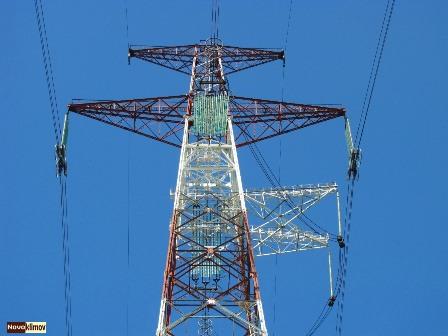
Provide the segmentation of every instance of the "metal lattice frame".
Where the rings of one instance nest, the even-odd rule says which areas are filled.
[[[190,114],[192,101],[189,95],[181,95],[177,96],[159,97],[141,99],[83,102],[69,104],[68,109],[73,112],[144,136],[180,148],[182,143],[183,118]],[[307,127],[345,115],[345,109],[341,108],[322,106],[291,103],[253,98],[229,96],[229,114],[232,118],[235,134],[236,147],[240,147]]]
[[[202,58],[206,61],[199,64],[217,61],[221,62],[224,71],[227,75],[250,68],[270,62],[284,59],[284,52],[280,49],[245,48],[239,47],[222,45],[218,39],[211,39],[201,44],[173,46],[149,47],[137,48],[131,47],[128,54],[129,58],[137,58],[187,75],[191,75],[191,68],[197,59]]]
[[[233,97],[230,101],[230,109],[234,124],[238,129],[236,137],[237,146],[240,147],[274,137],[336,118],[341,117],[345,115],[345,109],[337,107],[323,106],[283,102],[263,99],[239,97]]]
[[[231,330],[237,335],[267,335],[254,261],[236,150],[230,119],[228,119],[227,143],[202,141],[190,143],[189,123],[186,119],[174,205],[174,213],[170,228],[170,240],[158,326],[156,335],[176,335],[179,326],[190,323],[196,318],[204,323],[208,329]]]
[[[167,144],[174,146],[179,147],[182,142],[183,118],[187,113],[189,106],[189,99],[187,95],[179,95],[181,96],[157,97],[153,98],[122,100],[110,100],[73,103],[68,105],[68,110],[87,117],[149,138]]]
[[[289,188],[258,190],[246,191],[245,196],[250,211],[258,220],[252,220],[252,223],[262,222],[250,227],[254,250],[258,256],[286,253],[325,248],[329,246],[329,238],[328,234],[320,234],[314,231],[306,231],[301,228],[300,221],[307,210],[314,206],[327,196],[333,194],[337,194],[337,184],[329,184],[325,185],[315,185],[301,186]]]
[[[329,237],[305,231],[295,224],[307,209],[329,194],[337,192],[337,185],[330,185],[279,190],[243,192],[236,148],[257,142],[345,115],[345,110],[339,107],[298,104],[229,95],[228,84],[223,72],[229,74],[276,60],[284,60],[284,51],[224,46],[215,38],[201,44],[170,47],[130,48],[129,55],[191,76],[188,95],[123,100],[79,101],[68,106],[69,111],[127,130],[181,149],[174,203],[157,332],[158,336],[185,334],[185,330],[196,329],[201,336],[210,335],[214,331],[249,336],[267,336],[267,332],[254,260],[254,246],[259,255],[307,250],[328,247]],[[197,94],[224,97],[228,104],[227,125],[224,134],[220,131],[213,134],[200,134],[194,131],[194,101]],[[263,222],[249,228],[246,200]],[[278,205],[294,200],[292,209],[282,211]],[[334,301],[331,277],[331,259],[329,254],[330,294]],[[217,129],[208,125],[200,130]],[[219,120],[208,116],[206,120]]]

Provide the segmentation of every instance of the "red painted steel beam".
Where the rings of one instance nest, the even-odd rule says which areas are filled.
[[[292,103],[262,99],[233,96],[230,99],[229,108],[235,128],[235,139],[237,147],[240,147],[274,137],[329,120],[344,116],[346,112],[344,108],[331,106],[324,106]]]
[[[98,101],[69,104],[67,109],[70,111],[134,133],[139,134],[157,141],[177,147],[181,147],[184,122],[184,116],[187,112],[189,104],[189,97],[186,95],[172,96],[138,99]]]
[[[227,75],[276,60],[284,60],[284,51],[279,49],[246,48],[212,44],[198,44],[196,45],[188,45],[160,47],[130,48],[128,54],[129,58],[137,58],[187,75],[191,75],[191,70],[193,59],[196,54],[200,57],[215,57],[210,55],[216,52],[216,57],[220,56],[225,74]]]
[[[184,118],[190,111],[192,102],[188,95],[180,95],[139,99],[84,102],[68,105],[69,111],[115,126],[176,147],[181,147]],[[344,108],[329,106],[323,106],[292,103],[254,98],[231,96],[229,104],[229,112],[232,117],[235,130],[235,139],[237,148],[277,136],[333,119],[344,116],[346,112]]]

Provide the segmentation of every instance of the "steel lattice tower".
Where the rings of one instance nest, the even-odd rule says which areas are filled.
[[[196,330],[201,335],[223,334],[265,336],[267,332],[254,258],[254,254],[265,255],[329,247],[329,235],[305,231],[293,223],[309,208],[331,193],[337,196],[340,237],[339,195],[336,184],[330,184],[263,190],[243,191],[237,153],[237,148],[345,115],[344,108],[299,104],[235,96],[230,93],[226,75],[276,60],[284,60],[284,51],[224,46],[219,39],[213,38],[198,44],[167,47],[129,48],[129,58],[138,58],[191,76],[188,95],[125,100],[82,102],[69,105],[69,111],[130,131],[181,149],[174,203],[158,324],[156,335],[183,335],[188,330]],[[254,226],[249,226],[246,202],[263,221]],[[292,205],[286,209],[277,206],[285,203]]]

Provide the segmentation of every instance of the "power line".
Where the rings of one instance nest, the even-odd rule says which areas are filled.
[[[45,76],[50,104],[50,108],[56,144],[59,146],[62,134],[57,99],[51,56],[46,28],[44,8],[41,0],[35,0],[34,3],[36,17],[40,40]],[[65,174],[58,174],[60,187],[60,202],[61,220],[62,248],[64,264],[63,266],[64,276],[64,291],[65,313],[65,319],[66,335],[71,336],[73,331],[72,324],[71,280],[70,261],[70,253],[68,215],[67,181]]]
[[[360,148],[359,147],[361,143],[369,111],[380,66],[386,41],[388,36],[389,29],[395,4],[395,0],[388,0],[384,14],[380,33],[370,74],[362,109],[362,111],[355,138],[356,147]]]
[[[127,287],[126,310],[126,335],[130,334],[129,333],[129,305],[130,283],[130,238],[131,229],[130,222],[130,163],[131,159],[130,154],[130,136],[128,133],[127,156]]]
[[[291,0],[290,0],[289,7],[287,23],[287,26],[285,36],[284,48],[283,49],[285,53],[287,48],[290,26],[291,17],[293,1]],[[281,100],[283,103],[284,99],[285,79],[286,73],[285,75],[286,69],[286,62],[284,58],[284,60],[282,70],[282,77],[281,96]],[[278,179],[280,183],[281,181],[281,176],[282,154],[282,140],[280,137],[279,142],[279,156],[278,175]]]
[[[389,30],[395,4],[395,0],[388,0],[386,6],[384,13],[380,32],[370,73],[367,87],[363,103],[360,117],[355,138],[355,147],[359,148],[361,144],[364,132],[378,74]],[[355,186],[355,179],[353,179],[347,188],[347,192],[346,207],[344,223],[345,247],[340,253],[339,261],[342,266],[340,272],[338,272],[337,289],[337,296],[339,296],[337,318],[336,331],[338,335],[342,335],[343,325],[343,319],[344,305],[349,248],[352,215]]]
[[[274,294],[273,313],[273,323],[274,327],[273,336],[277,335],[276,334],[276,314],[277,296],[277,281],[278,263],[278,256],[279,255],[275,254],[275,260],[274,279]]]
[[[128,15],[128,9],[127,0],[124,0],[125,10],[125,17],[126,33],[126,38],[128,47],[128,49],[130,45],[129,36],[129,32]]]
[[[62,243],[63,254],[64,264],[63,271],[64,269],[64,290],[65,312],[66,333],[68,336],[72,335],[72,315],[71,292],[71,282],[70,259],[69,231],[68,220],[68,208],[67,185],[66,177],[62,175],[59,176],[60,190],[60,197],[61,219]]]
[[[60,135],[61,134],[58,103],[56,98],[57,96],[54,81],[54,77],[51,56],[46,29],[45,16],[43,6],[41,0],[34,0],[35,11],[39,34],[44,67],[48,93],[50,102],[50,108],[51,112],[54,131],[55,135],[56,143],[59,143]]]
[[[289,37],[290,26],[292,10],[293,2],[294,1],[290,0],[289,7],[287,25],[285,36],[284,49],[285,55],[287,49]],[[281,98],[282,103],[284,100],[284,94],[286,70],[286,57],[283,62],[282,75],[282,79]]]
[[[306,334],[306,336],[312,336],[324,322],[332,311],[332,307],[329,306],[327,302],[326,302],[323,307],[322,311],[321,312],[311,327]]]
[[[211,20],[211,34],[212,38],[219,38],[219,23],[220,11],[220,7],[219,0],[212,0]]]

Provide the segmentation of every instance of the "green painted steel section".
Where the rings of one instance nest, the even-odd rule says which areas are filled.
[[[350,125],[348,118],[345,118],[345,133],[348,153],[350,156],[354,148],[352,137],[352,135]]]
[[[208,96],[203,94],[199,94],[195,96],[193,103],[193,123],[192,132],[197,135],[202,136],[221,136],[225,134],[227,127],[227,119],[229,104],[229,97],[225,94],[221,94]]]
[[[67,112],[65,115],[63,128],[61,144],[67,147],[68,137],[68,131],[69,119],[69,115]]]

